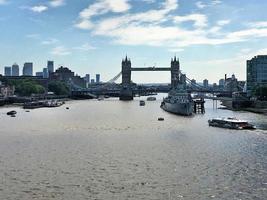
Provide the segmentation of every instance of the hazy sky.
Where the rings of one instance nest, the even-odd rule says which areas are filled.
[[[94,0],[0,0],[0,73],[3,73],[4,66],[9,66],[16,62],[22,67],[23,63],[31,61],[34,63],[34,71],[39,71],[46,66],[46,60],[54,60],[56,67],[64,65],[82,76],[86,73],[94,74],[101,73],[103,80],[109,80],[121,71],[121,60],[126,54],[131,58],[133,67],[153,66],[164,67],[169,67],[171,58],[176,54],[180,59],[181,68],[189,78],[193,78],[200,82],[206,77],[212,82],[217,82],[226,72],[229,76],[233,73],[240,79],[245,79],[246,65],[246,60],[258,54],[267,54],[267,0],[261,0]],[[170,82],[170,72],[133,72],[133,81],[138,83],[159,82]]]

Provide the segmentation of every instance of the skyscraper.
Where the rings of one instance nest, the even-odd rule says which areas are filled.
[[[222,88],[224,87],[225,83],[225,79],[220,79],[219,82],[219,87]]]
[[[23,76],[32,76],[33,74],[33,63],[27,62],[25,64],[24,62],[23,72]]]
[[[255,87],[256,86],[264,85],[265,83],[267,86],[267,55],[260,55],[256,56],[250,60],[247,60],[247,90],[250,95],[251,92]]]
[[[208,88],[209,86],[208,80],[206,79],[204,79],[203,82],[203,87]]]
[[[7,76],[11,76],[12,74],[11,67],[6,66],[4,69],[4,75]]]
[[[12,65],[12,71],[11,69],[12,73],[12,76],[19,76],[19,65],[15,63]]]
[[[100,83],[100,74],[96,74],[96,83]]]
[[[48,78],[49,77],[48,68],[43,68],[43,78]]]
[[[53,73],[54,71],[54,61],[47,61],[47,65],[48,73]]]

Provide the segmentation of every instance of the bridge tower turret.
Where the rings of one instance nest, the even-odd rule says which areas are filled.
[[[174,59],[171,60],[171,88],[176,88],[178,86],[180,79],[179,73],[180,69],[179,57],[178,60],[175,55]]]
[[[122,60],[122,84],[123,86],[127,86],[131,84],[131,62],[129,58],[127,58],[127,55],[125,59],[126,60]]]
[[[133,100],[133,91],[131,83],[131,60],[126,56],[127,57],[123,60],[122,61],[122,88],[120,92],[120,100]]]

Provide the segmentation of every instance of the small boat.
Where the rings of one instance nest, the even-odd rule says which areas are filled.
[[[100,101],[104,100],[104,96],[99,96],[98,99],[98,101]]]
[[[256,127],[248,122],[249,121],[243,120],[242,120],[235,118],[227,117],[229,118],[216,118],[209,120],[208,119],[209,126],[219,127],[222,128],[235,129],[239,130],[244,129],[256,129]]]
[[[10,116],[17,114],[17,112],[13,110],[8,112],[7,111],[7,115],[12,115]]]
[[[158,120],[159,121],[164,121],[164,118],[163,117],[159,117]]]
[[[25,102],[23,106],[24,109],[33,109],[40,108],[44,107],[44,103],[40,101],[34,101],[32,102]]]
[[[140,100],[139,105],[141,106],[145,106],[145,101],[144,100]]]
[[[156,99],[156,97],[149,97],[148,96],[147,101],[155,101]]]

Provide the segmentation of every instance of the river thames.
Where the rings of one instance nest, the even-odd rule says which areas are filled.
[[[117,200],[169,200],[183,199],[188,200],[224,199],[229,200],[262,200],[267,198],[267,116],[245,112],[235,112],[219,109],[213,109],[212,100],[206,103],[206,111],[204,115],[199,114],[192,117],[184,117],[170,114],[160,109],[161,99],[146,103],[144,107],[139,107],[139,97],[130,102],[122,102],[115,99],[109,99],[102,101],[91,100],[81,101],[71,101],[60,107],[51,109],[47,108],[32,110],[28,112],[18,107],[0,108],[1,123],[0,136],[0,200],[28,200],[33,199],[48,200],[52,199],[69,200],[95,199],[100,200],[112,199]],[[207,122],[211,117],[232,116],[252,122],[260,128],[254,131],[240,131],[209,127]],[[7,116],[6,112],[14,109],[18,112],[15,118]],[[158,117],[164,117],[165,121],[158,121]]]

